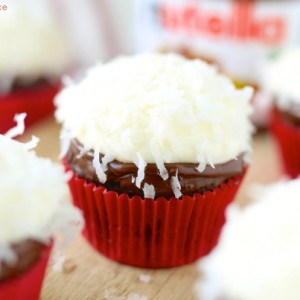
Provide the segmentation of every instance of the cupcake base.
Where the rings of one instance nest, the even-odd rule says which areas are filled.
[[[29,86],[28,88],[16,89],[9,93],[0,95],[0,112],[1,116],[0,121],[0,134],[4,134],[6,132],[11,128],[15,126],[14,117],[15,114],[24,112],[28,114],[25,120],[26,127],[28,126],[41,119],[41,118],[54,112],[54,108],[53,99],[59,89],[59,84],[53,84],[47,82]]]
[[[40,295],[41,288],[51,250],[51,246],[46,246],[43,250],[38,261],[33,264],[29,269],[24,272],[16,277],[7,280],[0,283],[0,299],[7,300],[38,300]]]
[[[278,147],[285,172],[292,178],[297,178],[300,174],[300,154],[299,156],[300,148],[300,128],[295,127],[287,122],[281,119],[276,110],[273,110],[271,115],[270,124],[270,129]]]
[[[224,211],[228,204],[232,201],[241,182],[243,175],[217,187],[213,192],[207,191],[201,194],[196,193],[192,196],[183,196],[182,199],[160,197],[156,199],[144,199],[138,196],[131,197],[125,194],[118,195],[115,191],[107,191],[103,186],[97,187],[94,183],[90,183],[74,174],[69,182],[75,205],[83,211],[86,224],[84,234],[87,239],[96,250],[107,257],[118,262],[138,267],[151,268],[163,268],[179,266],[191,263],[210,252],[217,242],[221,228],[225,221]]]

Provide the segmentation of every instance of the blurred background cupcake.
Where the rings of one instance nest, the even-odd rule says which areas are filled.
[[[270,120],[270,127],[279,150],[283,165],[284,170],[290,177],[295,178],[300,174],[300,93],[299,89],[300,83],[300,47],[296,48],[292,48],[278,55],[269,65],[265,77],[265,81],[266,89],[272,94],[273,100],[273,108]]]
[[[3,133],[13,126],[13,116],[17,113],[26,112],[28,116],[26,120],[27,125],[31,124],[44,116],[53,112],[53,98],[59,88],[61,75],[71,67],[74,62],[67,37],[64,33],[64,30],[52,8],[47,1],[32,1],[20,0],[7,3],[7,10],[1,11],[0,24],[1,47],[0,52],[0,113],[1,117],[0,132]]]
[[[62,166],[52,164],[48,159],[38,158],[33,151],[27,149],[32,146],[32,141],[26,144],[20,143],[12,140],[8,137],[0,135],[0,215],[0,299],[11,300],[38,300],[51,248],[56,241],[57,236],[60,240],[60,247],[71,240],[75,234],[80,232],[83,220],[80,212],[69,203],[70,197],[65,175]],[[8,135],[15,133],[15,128]]]
[[[300,260],[299,256],[300,246],[300,236],[299,232],[300,220],[299,216],[300,204],[299,199],[300,179],[288,182],[281,182],[265,187],[255,188],[252,198],[256,201],[242,211],[237,205],[231,205],[227,212],[227,222],[222,231],[218,245],[213,252],[199,263],[199,270],[202,274],[196,286],[197,291],[200,299],[209,300],[236,300],[254,300],[300,299]]]
[[[253,128],[249,118],[252,110],[249,103],[252,93],[251,87],[237,90],[229,79],[217,72],[215,68],[200,60],[194,61],[173,54],[165,55],[156,53],[117,58],[107,64],[95,66],[79,84],[70,84],[56,98],[56,117],[62,123],[64,131],[63,147],[66,165],[75,173],[70,183],[74,201],[84,212],[86,223],[86,236],[95,248],[105,255],[120,262],[142,267],[170,267],[190,263],[209,252],[216,243],[220,229],[224,222],[224,209],[233,199],[247,168],[251,147],[251,136]]]

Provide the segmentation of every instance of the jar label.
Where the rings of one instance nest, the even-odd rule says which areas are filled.
[[[264,66],[272,56],[285,48],[297,45],[300,41],[300,1],[259,1],[249,0],[245,1],[233,0],[144,0],[138,1],[137,18],[137,51],[143,51],[150,50],[177,51],[190,56],[200,57],[218,65],[220,69],[240,82],[258,84]]]

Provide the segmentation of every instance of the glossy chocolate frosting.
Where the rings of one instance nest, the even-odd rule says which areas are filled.
[[[37,90],[49,85],[57,86],[58,82],[57,80],[44,78],[39,78],[30,80],[25,78],[17,77],[11,82],[11,86],[9,86],[9,90],[0,90],[0,95],[4,95],[4,96],[9,93],[12,92],[22,93],[27,90]]]
[[[300,116],[296,115],[294,112],[293,108],[292,108],[289,110],[282,110],[279,108],[275,106],[274,110],[277,115],[283,120],[292,125],[298,128],[300,128]],[[297,111],[300,111],[300,109],[298,106]]]
[[[165,166],[168,172],[169,176],[167,180],[163,180],[159,173],[156,164],[152,163],[147,164],[145,171],[145,177],[142,182],[141,187],[146,183],[153,185],[156,191],[155,196],[156,198],[160,196],[171,197],[174,195],[171,185],[171,177],[176,175],[178,169],[178,177],[181,187],[182,194],[190,195],[196,192],[202,193],[206,190],[210,190],[229,179],[242,174],[245,168],[245,164],[241,154],[238,158],[225,163],[216,165],[214,169],[208,165],[203,172],[199,173],[196,169],[199,164],[189,163],[166,163]],[[138,195],[143,197],[143,190],[139,188],[132,182],[132,178],[137,176],[138,167],[132,163],[124,163],[114,160],[108,164],[108,170],[106,171],[107,179],[104,185],[107,189],[115,191],[120,194],[124,192],[130,195]],[[68,151],[66,155],[66,160],[71,169],[80,177],[84,177],[87,181],[96,183],[98,185],[103,185],[99,181],[94,168],[93,163],[94,152],[91,150],[84,152],[82,144],[78,140],[73,139],[70,144]],[[100,153],[100,159],[104,156]]]
[[[21,78],[22,77],[17,77],[12,83],[12,90],[21,90],[25,89],[38,88],[48,84],[52,82],[49,79],[43,78],[42,77],[31,81],[26,80]]]
[[[5,263],[0,261],[0,281],[6,280],[16,276],[28,269],[35,261],[37,261],[42,250],[46,246],[41,243],[30,239],[27,239],[20,242],[12,244],[11,247],[16,256],[16,261],[12,264]]]

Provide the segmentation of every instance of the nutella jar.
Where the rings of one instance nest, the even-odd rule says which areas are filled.
[[[217,65],[220,70],[230,76],[237,86],[252,85],[256,91],[253,102],[255,110],[254,121],[258,127],[264,127],[266,123],[266,113],[270,103],[268,94],[262,89],[262,77],[265,66],[276,54],[286,48],[297,45],[300,41],[300,1],[296,0],[209,0],[146,0],[138,1],[137,20],[136,47],[137,51],[159,50],[164,52],[175,51],[191,58],[200,58]]]

